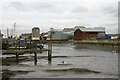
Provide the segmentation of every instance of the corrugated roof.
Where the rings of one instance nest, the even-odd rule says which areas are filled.
[[[105,28],[103,27],[97,27],[93,28],[78,28],[83,32],[105,32]]]
[[[72,28],[65,28],[64,27],[63,32],[67,32],[74,31],[76,29]]]

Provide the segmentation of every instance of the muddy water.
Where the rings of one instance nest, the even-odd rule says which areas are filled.
[[[43,54],[38,53],[38,59],[37,65],[34,65],[33,56],[33,54],[29,54],[23,55],[20,57],[25,56],[29,56],[28,58],[32,60],[24,60],[15,65],[3,65],[3,69],[7,69],[13,71],[32,71],[26,74],[18,74],[14,76],[10,76],[16,78],[117,78],[118,76],[118,53],[114,51],[108,50],[103,50],[99,48],[85,48],[77,47],[73,45],[69,44],[54,44],[53,47],[52,56],[53,56],[51,64],[48,64],[48,61],[46,57],[44,56],[47,56],[47,52],[43,52]],[[71,71],[64,71],[66,72],[59,71],[47,72],[44,70],[49,70],[58,69],[56,70],[65,69],[69,69],[71,68],[84,68],[100,72],[101,73],[79,73]],[[39,58],[39,57],[43,56],[43,58]],[[2,57],[6,57],[8,56],[4,56]]]

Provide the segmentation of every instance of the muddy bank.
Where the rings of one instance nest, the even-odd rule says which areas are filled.
[[[19,57],[19,61],[17,61],[15,56],[11,56],[11,57],[2,58],[2,65],[8,66],[13,65],[25,66],[29,66],[27,65],[18,64],[21,62],[28,61],[34,61],[34,56],[29,56],[31,57],[27,56],[21,56]],[[52,58],[71,58],[74,57],[72,58],[77,57],[96,57],[98,56],[88,55],[83,55],[79,56],[52,56]],[[48,59],[48,56],[38,56],[37,59]],[[38,52],[38,54],[39,54],[39,53]]]
[[[111,52],[116,51],[118,53],[119,52],[118,49],[119,51],[119,46],[115,46],[103,45],[105,46],[99,45],[95,45],[83,44],[85,45],[81,44],[74,44],[74,48],[77,49],[83,49],[81,48],[85,49],[83,48],[88,49],[94,49],[106,51],[110,51]]]
[[[2,70],[2,80],[8,80],[12,77],[16,76],[18,74],[23,74],[21,75],[25,74],[28,74],[30,72],[35,72],[33,71],[21,71],[23,70],[13,71],[8,70],[4,69],[6,70]]]
[[[57,69],[45,70],[47,72],[68,72],[81,73],[101,73],[98,71],[96,71],[84,68],[70,68],[66,69]]]

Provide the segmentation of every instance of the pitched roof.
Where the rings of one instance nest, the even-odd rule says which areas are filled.
[[[105,28],[103,27],[96,27],[92,28],[78,28],[83,32],[105,32]]]
[[[67,32],[74,31],[76,29],[72,28],[65,28],[64,27],[63,32]]]

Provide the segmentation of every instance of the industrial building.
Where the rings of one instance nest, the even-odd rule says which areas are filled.
[[[92,40],[95,39],[105,38],[106,37],[105,32],[105,28],[104,27],[100,27],[88,28],[82,27],[77,29],[76,29],[74,33],[74,40],[79,40],[92,39]]]
[[[68,34],[60,33],[56,33],[58,34],[53,34],[52,36],[52,40],[60,41],[64,41],[68,40],[69,35]]]
[[[34,27],[33,29],[32,27],[32,40],[40,40],[40,29],[38,27]]]
[[[75,28],[65,28],[61,31],[64,32],[70,32],[75,30]]]
[[[51,37],[51,40],[58,41],[63,41],[68,40],[69,35],[62,32],[62,30],[54,29],[55,28],[50,28],[50,31],[48,33],[47,40],[50,40]]]

